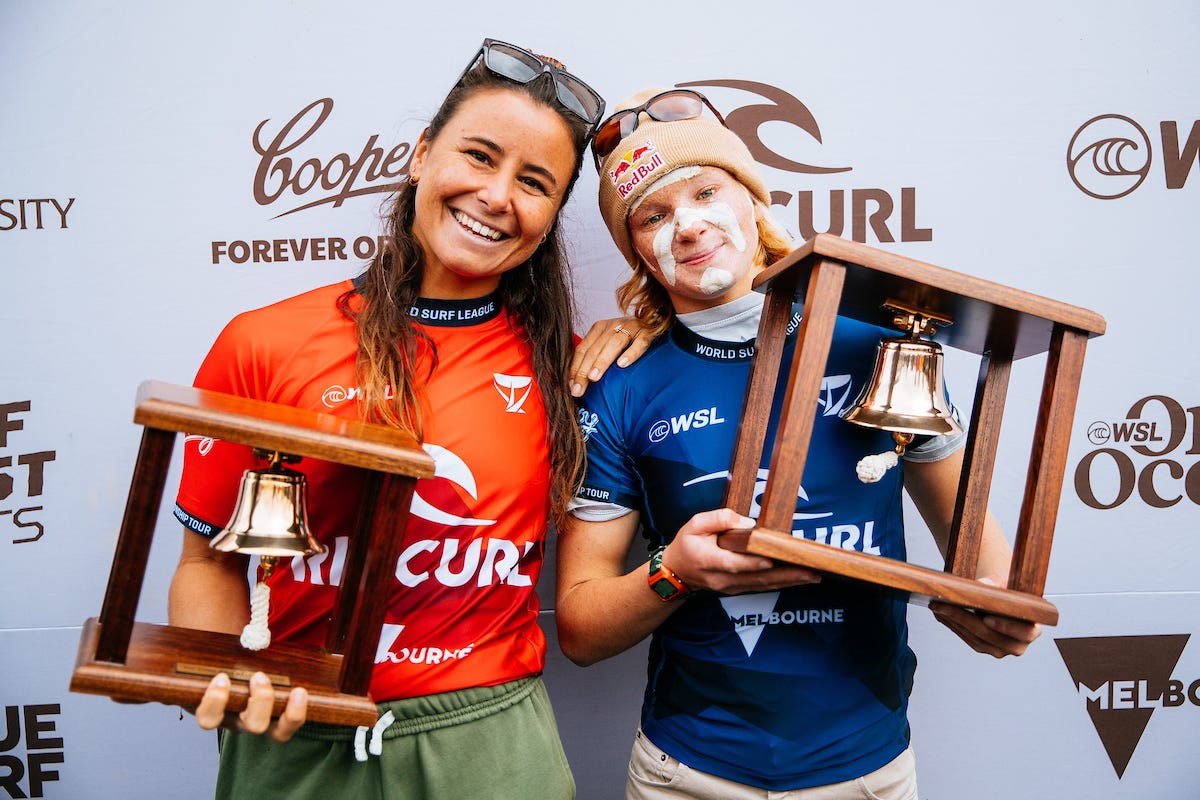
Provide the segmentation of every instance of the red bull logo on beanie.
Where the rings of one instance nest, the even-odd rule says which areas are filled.
[[[648,139],[644,144],[625,152],[609,172],[610,177],[620,196],[624,199],[633,188],[664,165],[663,158]]]

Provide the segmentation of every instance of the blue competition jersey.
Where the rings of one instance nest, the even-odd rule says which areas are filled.
[[[821,584],[731,597],[703,591],[689,598],[652,637],[642,721],[645,732],[655,744],[689,766],[736,781],[773,790],[804,788],[856,778],[886,764],[908,746],[907,702],[916,659],[907,645],[906,604],[868,586],[827,577]],[[639,509],[649,549],[666,543],[695,512],[721,507],[754,343],[736,344],[705,339],[678,323],[630,368],[610,370],[583,398],[579,415],[587,438],[588,468],[580,496]],[[897,559],[905,558],[901,497],[902,466],[894,467],[877,483],[861,484],[854,469],[860,457],[893,449],[892,435],[845,422],[837,414],[853,402],[870,375],[882,329],[839,317],[827,365],[793,526],[793,535]],[[770,447],[761,461],[753,517],[767,480]],[[776,419],[772,419],[768,441],[773,441]],[[784,368],[794,347],[789,343]]]

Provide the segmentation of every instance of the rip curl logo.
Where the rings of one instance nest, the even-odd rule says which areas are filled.
[[[497,373],[493,373],[493,383],[496,390],[504,400],[506,405],[505,411],[509,413],[517,413],[524,414],[523,406],[527,399],[532,387],[532,378],[528,376],[516,376]]]
[[[1200,679],[1187,684],[1171,676],[1189,639],[1189,634],[1056,639],[1055,643],[1089,717],[1118,777],[1122,778],[1156,708],[1178,708],[1189,702],[1194,706],[1200,706]]]
[[[761,468],[757,471],[751,506],[747,516],[757,519],[761,511],[761,500],[764,495],[769,476],[769,470]],[[728,469],[699,476],[682,484],[683,488],[714,480],[726,480],[729,476]],[[793,520],[797,521],[827,518],[832,516],[832,512],[802,513],[793,513]],[[798,487],[798,499],[807,501],[808,497],[803,487]],[[829,537],[827,531],[824,537],[818,536],[817,540],[829,544]],[[878,548],[871,547],[870,551],[874,554],[879,554]],[[793,535],[802,535],[803,531],[793,531]],[[843,546],[844,542],[839,539],[838,546]],[[858,549],[852,546],[845,549]]]
[[[815,116],[800,99],[779,87],[758,82],[732,79],[712,79],[675,84],[679,87],[715,87],[731,89],[755,95],[762,101],[739,107],[724,114],[726,126],[744,142],[755,161],[765,166],[790,172],[808,174],[830,174],[850,171],[852,167],[822,167],[794,160],[771,149],[763,142],[759,132],[762,126],[768,123],[782,123],[793,126],[806,134],[817,144],[822,144],[822,135]]]
[[[581,408],[579,412],[579,422],[585,443],[590,437],[590,436],[598,430],[599,419],[597,414]]]
[[[469,525],[474,526],[489,526],[495,524],[496,520],[477,519],[467,516],[453,513],[434,505],[423,496],[423,490],[428,490],[431,481],[445,480],[465,491],[473,501],[478,499],[478,490],[473,473],[463,459],[448,449],[434,444],[423,444],[423,449],[433,458],[435,465],[435,478],[419,482],[413,497],[410,514],[436,524],[455,526]]]

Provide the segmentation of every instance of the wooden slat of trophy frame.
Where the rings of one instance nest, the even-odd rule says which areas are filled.
[[[144,430],[100,616],[85,622],[70,690],[122,699],[196,707],[212,675],[225,670],[233,680],[228,709],[242,711],[248,698],[248,677],[259,669],[271,677],[275,690],[273,716],[281,714],[292,686],[305,686],[309,694],[308,719],[344,725],[374,725],[378,711],[368,695],[370,676],[416,479],[434,476],[433,462],[412,437],[388,426],[344,419],[330,414],[148,380],[138,390],[134,419]],[[258,652],[243,649],[238,636],[134,621],[176,434],[182,433],[220,439],[266,450],[335,462],[365,470],[368,478],[355,535],[351,539],[328,638],[323,648],[276,642]]]
[[[726,505],[744,514],[751,508],[756,474],[764,449],[771,404],[780,375],[786,327],[794,300],[803,295],[804,307],[760,513],[754,529],[723,533],[719,540],[724,548],[755,554],[883,587],[919,604],[934,600],[1027,621],[1056,625],[1059,611],[1043,595],[1087,339],[1104,334],[1105,320],[1094,312],[826,234],[819,234],[756,278],[755,288],[767,294],[726,493]],[[888,302],[950,318],[954,324],[937,330],[936,342],[982,356],[944,571],[847,550],[791,536],[792,520],[836,316],[846,316],[890,328],[893,313],[883,308]],[[1012,361],[1043,353],[1047,359],[1008,586],[999,588],[975,580],[981,539]]]

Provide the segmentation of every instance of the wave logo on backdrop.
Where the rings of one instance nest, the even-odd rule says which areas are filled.
[[[1177,399],[1164,395],[1149,395],[1134,402],[1122,419],[1094,421],[1087,428],[1087,439],[1095,448],[1081,459],[1075,469],[1074,485],[1077,496],[1089,507],[1099,510],[1113,509],[1137,497],[1140,502],[1152,508],[1165,509],[1186,501],[1200,506],[1200,406],[1186,407]]]
[[[43,509],[40,498],[44,491],[45,464],[55,460],[57,452],[49,450],[26,451],[24,436],[15,436],[25,428],[25,415],[31,411],[31,401],[0,402],[0,530],[11,524],[16,532],[0,534],[14,544],[37,542],[44,534],[44,527],[38,518]]]
[[[1068,145],[1066,158],[1068,172],[1075,185],[1086,194],[1097,199],[1111,200],[1126,196],[1142,185],[1150,173],[1154,159],[1152,142],[1144,127],[1132,118],[1119,114],[1103,114],[1088,120],[1075,132]],[[1185,141],[1181,145],[1178,121],[1167,120],[1159,123],[1159,141],[1166,189],[1182,189],[1194,167],[1200,159],[1200,119],[1194,122]]]
[[[827,197],[818,198],[813,190],[772,189],[772,204],[788,209],[785,219],[791,214],[794,200],[795,231],[806,241],[822,231],[864,243],[922,242],[933,241],[932,229],[917,225],[917,191],[915,187],[885,189],[877,187],[830,188]],[[804,103],[788,92],[771,84],[735,79],[714,79],[675,84],[679,87],[729,89],[755,96],[758,101],[729,109],[719,105],[729,128],[741,138],[756,161],[765,167],[789,173],[808,175],[829,175],[851,172],[850,166],[821,166],[780,151],[764,142],[764,126],[772,131],[772,141],[786,141],[789,128],[800,133],[799,142],[791,146],[799,150],[824,143],[817,119]],[[818,207],[827,207],[827,217],[819,220]],[[847,236],[847,218],[850,222]]]
[[[1055,643],[1118,778],[1123,776],[1154,712],[1159,709],[1177,709],[1187,703],[1200,707],[1200,680],[1194,680],[1185,686],[1184,682],[1173,678],[1172,674],[1189,639],[1189,634],[1056,639]]]
[[[251,135],[251,145],[260,159],[253,177],[252,191],[255,202],[274,211],[272,220],[321,206],[341,207],[348,199],[394,191],[399,177],[406,174],[414,143],[403,141],[392,145],[380,144],[380,134],[370,134],[362,146],[348,151],[319,147],[320,133],[334,111],[333,98],[321,98],[300,109],[284,122],[275,125],[270,117],[260,121]],[[386,244],[386,236],[359,235],[288,238],[233,238],[211,242],[212,263],[276,263],[318,261],[370,260]]]

